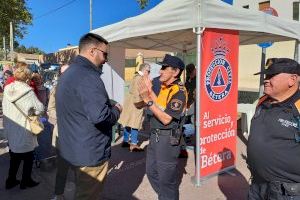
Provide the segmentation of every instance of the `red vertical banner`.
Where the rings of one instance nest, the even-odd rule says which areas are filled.
[[[200,96],[201,102],[199,102],[200,108],[200,137],[200,158],[199,162],[201,178],[218,173],[234,166],[235,166],[236,151],[237,123],[237,110],[238,88],[238,64],[239,42],[239,32],[237,31],[217,29],[206,29],[203,34],[202,39],[202,51],[201,76],[199,80],[200,82]]]

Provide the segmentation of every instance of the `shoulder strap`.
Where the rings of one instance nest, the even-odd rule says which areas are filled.
[[[27,115],[17,106],[15,102],[17,101],[12,102],[12,103],[20,112],[24,117],[30,121],[31,121],[31,120],[28,115]]]
[[[256,106],[257,107],[261,105],[268,97],[267,95],[262,95],[264,96],[260,97],[258,102]]]
[[[28,117],[30,116],[28,116],[17,106],[15,102],[12,102],[15,107],[19,110],[24,117],[30,121],[32,120]]]

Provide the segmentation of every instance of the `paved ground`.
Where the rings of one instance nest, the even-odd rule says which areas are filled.
[[[237,156],[236,169],[226,173],[212,177],[208,180],[204,181],[200,187],[195,187],[191,181],[194,175],[195,167],[194,152],[191,150],[188,151],[189,155],[189,159],[179,159],[180,167],[179,173],[180,181],[180,200],[245,200],[248,188],[249,172],[246,166],[244,158],[245,152],[245,138],[239,133],[237,148]],[[126,149],[120,147],[121,138],[119,138],[112,148],[112,157],[110,163],[110,169],[102,194],[104,200],[156,200],[157,196],[152,189],[145,174],[145,152],[139,153],[131,153]],[[6,141],[2,139],[2,124],[1,107],[0,110],[0,200],[50,200],[53,196],[56,169],[54,159],[42,164],[41,168],[34,167],[33,172],[34,179],[40,181],[40,185],[32,189],[21,190],[17,187],[10,190],[5,190],[4,184],[6,179],[9,165],[9,158],[7,145]],[[67,184],[65,190],[65,194],[66,200],[70,200],[74,199],[74,193],[75,187],[73,174],[70,170]],[[146,138],[142,136],[141,140]]]
[[[238,139],[238,148],[236,169],[231,171],[230,174],[226,173],[213,177],[206,181],[199,187],[195,187],[191,181],[194,174],[194,155],[193,151],[189,150],[189,159],[179,159],[180,163],[180,170],[179,174],[181,178],[180,191],[180,200],[225,200],[242,200],[246,199],[246,195],[248,188],[249,173],[247,169],[242,155],[245,154],[245,146],[241,139]],[[151,187],[145,174],[145,153],[131,153],[126,149],[120,148],[120,140],[112,147],[112,158],[110,164],[110,169],[102,195],[104,200],[156,200],[157,198]],[[21,190],[17,187],[7,191],[4,187],[4,183],[6,178],[9,165],[9,158],[5,141],[1,140],[0,145],[0,200],[50,200],[53,195],[55,176],[55,164],[51,162],[46,163],[40,168],[34,168],[33,175],[36,180],[40,181],[40,185],[32,189]],[[69,179],[65,191],[65,195],[67,200],[73,199],[74,189],[75,189],[73,173],[69,171]]]

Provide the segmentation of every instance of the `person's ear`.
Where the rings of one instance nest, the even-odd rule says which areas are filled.
[[[174,72],[175,72],[173,75],[174,78],[177,77],[180,72],[180,69],[176,68],[175,68]]]
[[[289,79],[289,85],[290,87],[298,83],[299,81],[298,75],[294,74],[292,74]]]
[[[93,56],[95,55],[93,54],[97,53],[94,51],[97,51],[93,48],[91,48],[88,50],[90,55]]]

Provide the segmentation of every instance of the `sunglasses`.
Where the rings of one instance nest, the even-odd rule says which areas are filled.
[[[265,75],[265,80],[268,80],[274,77],[275,76],[279,74],[277,73],[275,74],[271,74]]]
[[[161,69],[159,70],[164,70],[168,67],[170,66],[167,65],[162,65]]]
[[[107,60],[108,57],[108,53],[100,49],[96,48],[94,49],[101,51],[105,59]]]

